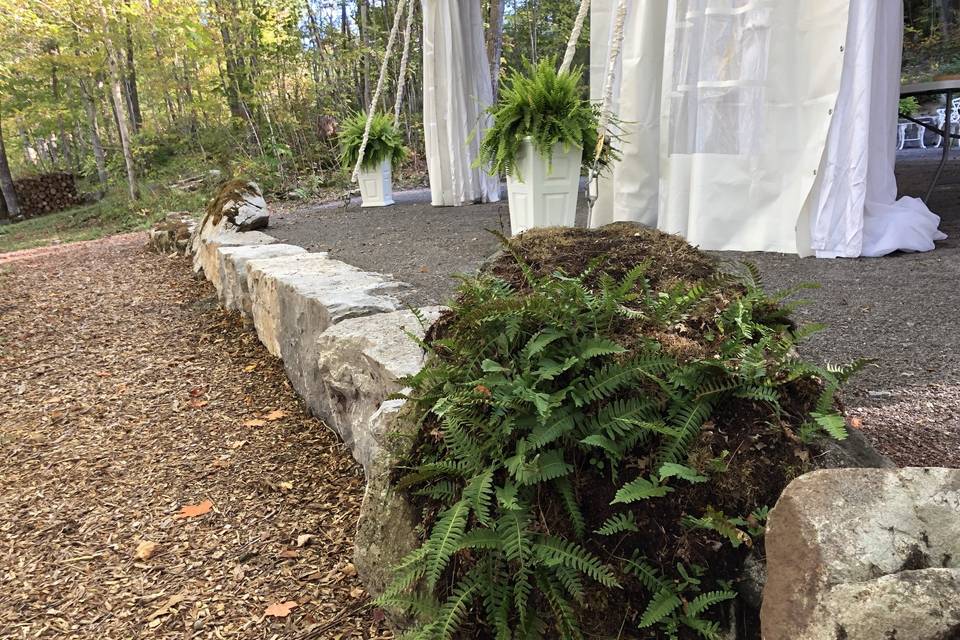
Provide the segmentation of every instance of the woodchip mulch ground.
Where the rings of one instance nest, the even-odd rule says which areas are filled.
[[[0,273],[0,638],[389,638],[379,613],[371,607],[351,563],[353,534],[363,490],[362,472],[333,434],[303,411],[280,366],[234,318],[212,307],[210,285],[189,278],[187,260],[144,253],[141,234],[5,257]],[[286,617],[264,615],[275,603],[297,603]],[[208,501],[209,512],[182,518],[182,509]],[[151,557],[144,559],[145,542],[157,545]]]

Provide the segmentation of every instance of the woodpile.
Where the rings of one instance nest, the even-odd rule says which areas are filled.
[[[21,216],[28,218],[55,212],[80,204],[81,200],[77,191],[74,175],[69,173],[49,173],[19,179],[14,181],[14,186],[18,199]]]

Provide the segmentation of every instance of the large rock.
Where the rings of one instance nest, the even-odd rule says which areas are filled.
[[[407,454],[414,440],[416,425],[410,420],[402,419],[404,400],[388,400],[369,420],[373,425],[370,433],[377,433],[380,444],[367,476],[367,484],[362,504],[355,540],[354,563],[368,593],[375,597],[381,595],[392,580],[392,570],[402,558],[419,546],[418,524],[419,518],[405,497],[395,492],[390,485],[390,473],[397,461]],[[402,626],[402,621],[394,619],[394,624]]]
[[[197,221],[192,218],[189,213],[183,212],[168,213],[164,220],[156,224],[149,232],[148,249],[157,253],[185,255],[189,252],[190,239],[197,225]]]
[[[251,304],[247,282],[248,265],[251,260],[260,260],[307,253],[304,248],[286,244],[269,244],[267,245],[239,246],[224,246],[217,249],[219,280],[217,290],[222,306],[228,310],[239,311],[249,317]]]
[[[801,476],[788,486],[770,514],[765,538],[768,576],[761,613],[764,640],[873,640],[891,638],[918,640],[945,640],[960,633],[960,589],[958,583],[960,564],[960,470],[928,468],[823,470]]]
[[[198,233],[198,241],[194,243],[193,265],[195,273],[200,273],[218,289],[221,287],[221,277],[218,251],[221,247],[234,246],[260,246],[278,243],[277,239],[261,232],[242,232],[217,226]]]
[[[399,308],[399,301],[390,294],[406,285],[381,274],[366,272],[345,263],[316,254],[301,254],[262,260],[250,260],[247,265],[248,288],[254,325],[261,341],[272,354],[281,358],[294,388],[314,414],[322,416],[324,405],[317,356],[317,337],[334,324],[348,319],[395,311]]]
[[[269,212],[261,190],[255,182],[235,180],[227,183],[221,187],[217,196],[208,208],[208,212],[214,219],[215,224],[220,222],[220,218],[224,218],[235,229],[242,232],[251,231],[266,228],[269,223]]]
[[[389,395],[401,389],[396,379],[415,374],[422,368],[424,356],[421,346],[406,333],[422,338],[425,330],[411,310],[377,314],[343,321],[326,330],[317,341],[321,409],[320,414],[327,424],[340,434],[368,475],[379,445],[376,434],[371,432],[370,427],[379,423],[369,419]],[[429,327],[439,316],[443,307],[429,307],[420,310]]]
[[[205,216],[191,238],[191,250],[193,254],[193,268],[196,273],[200,272],[220,290],[220,266],[217,251],[220,247],[229,246],[261,245],[278,243],[277,239],[255,230],[267,226],[269,219],[267,207],[257,183],[234,180],[222,185],[216,197],[208,205]]]

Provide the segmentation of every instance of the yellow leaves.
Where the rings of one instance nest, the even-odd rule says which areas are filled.
[[[257,368],[259,363],[254,363],[244,367],[243,371],[247,373],[251,373],[252,372]]]
[[[142,541],[137,547],[135,553],[135,557],[137,560],[146,561],[150,559],[154,554],[159,546],[157,543],[150,541]]]
[[[284,418],[289,414],[284,410],[280,409],[276,409],[268,412],[260,418],[252,418],[243,421],[242,425],[246,427],[261,427],[265,426],[270,422],[275,422]]]
[[[281,618],[285,618],[290,614],[292,610],[298,606],[297,601],[287,601],[285,602],[279,602],[269,605],[266,609],[264,613],[265,616],[269,616]]]
[[[205,500],[200,503],[193,505],[186,505],[182,507],[178,515],[179,518],[191,518],[206,514],[212,509],[213,505],[212,501],[208,500]]]

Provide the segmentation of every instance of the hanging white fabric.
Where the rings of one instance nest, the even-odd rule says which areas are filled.
[[[657,225],[657,203],[659,196],[660,98],[662,82],[667,4],[664,0],[631,0],[627,5],[626,32],[619,61],[615,67],[610,110],[621,120],[622,142],[617,144],[623,159],[600,176],[597,201],[591,212],[591,225],[600,226],[616,221],[633,221],[652,226]],[[613,25],[616,0],[594,0],[591,10],[591,99],[598,102],[604,98],[604,82],[609,61],[608,51]],[[627,78],[626,91],[621,78]]]
[[[619,85],[620,118],[631,124],[623,146],[627,156],[606,183],[607,193],[599,201],[593,224],[625,219],[657,224],[661,230],[680,234],[705,249],[757,250],[796,253],[798,218],[815,179],[840,84],[849,0],[670,0],[668,4],[639,1],[631,12],[626,45]],[[606,33],[595,24],[593,47],[606,48]],[[655,58],[658,46],[664,51],[661,66]],[[653,154],[651,138],[657,140],[659,153]],[[597,0],[609,7],[611,0]],[[660,96],[654,88],[660,82]]]
[[[902,46],[903,6],[901,2],[878,2],[874,0],[851,0],[843,79],[820,170],[805,213],[809,217],[811,247],[818,257],[881,256],[897,250],[926,251],[934,249],[934,241],[946,238],[938,229],[940,220],[917,198],[905,197],[897,200],[897,187],[894,173],[896,132]]]
[[[426,154],[433,206],[457,206],[478,201],[493,202],[500,200],[499,179],[473,167],[482,137],[489,125],[489,117],[485,112],[492,102],[492,89],[489,63],[486,54],[480,4],[474,0],[423,0],[424,126]]]

